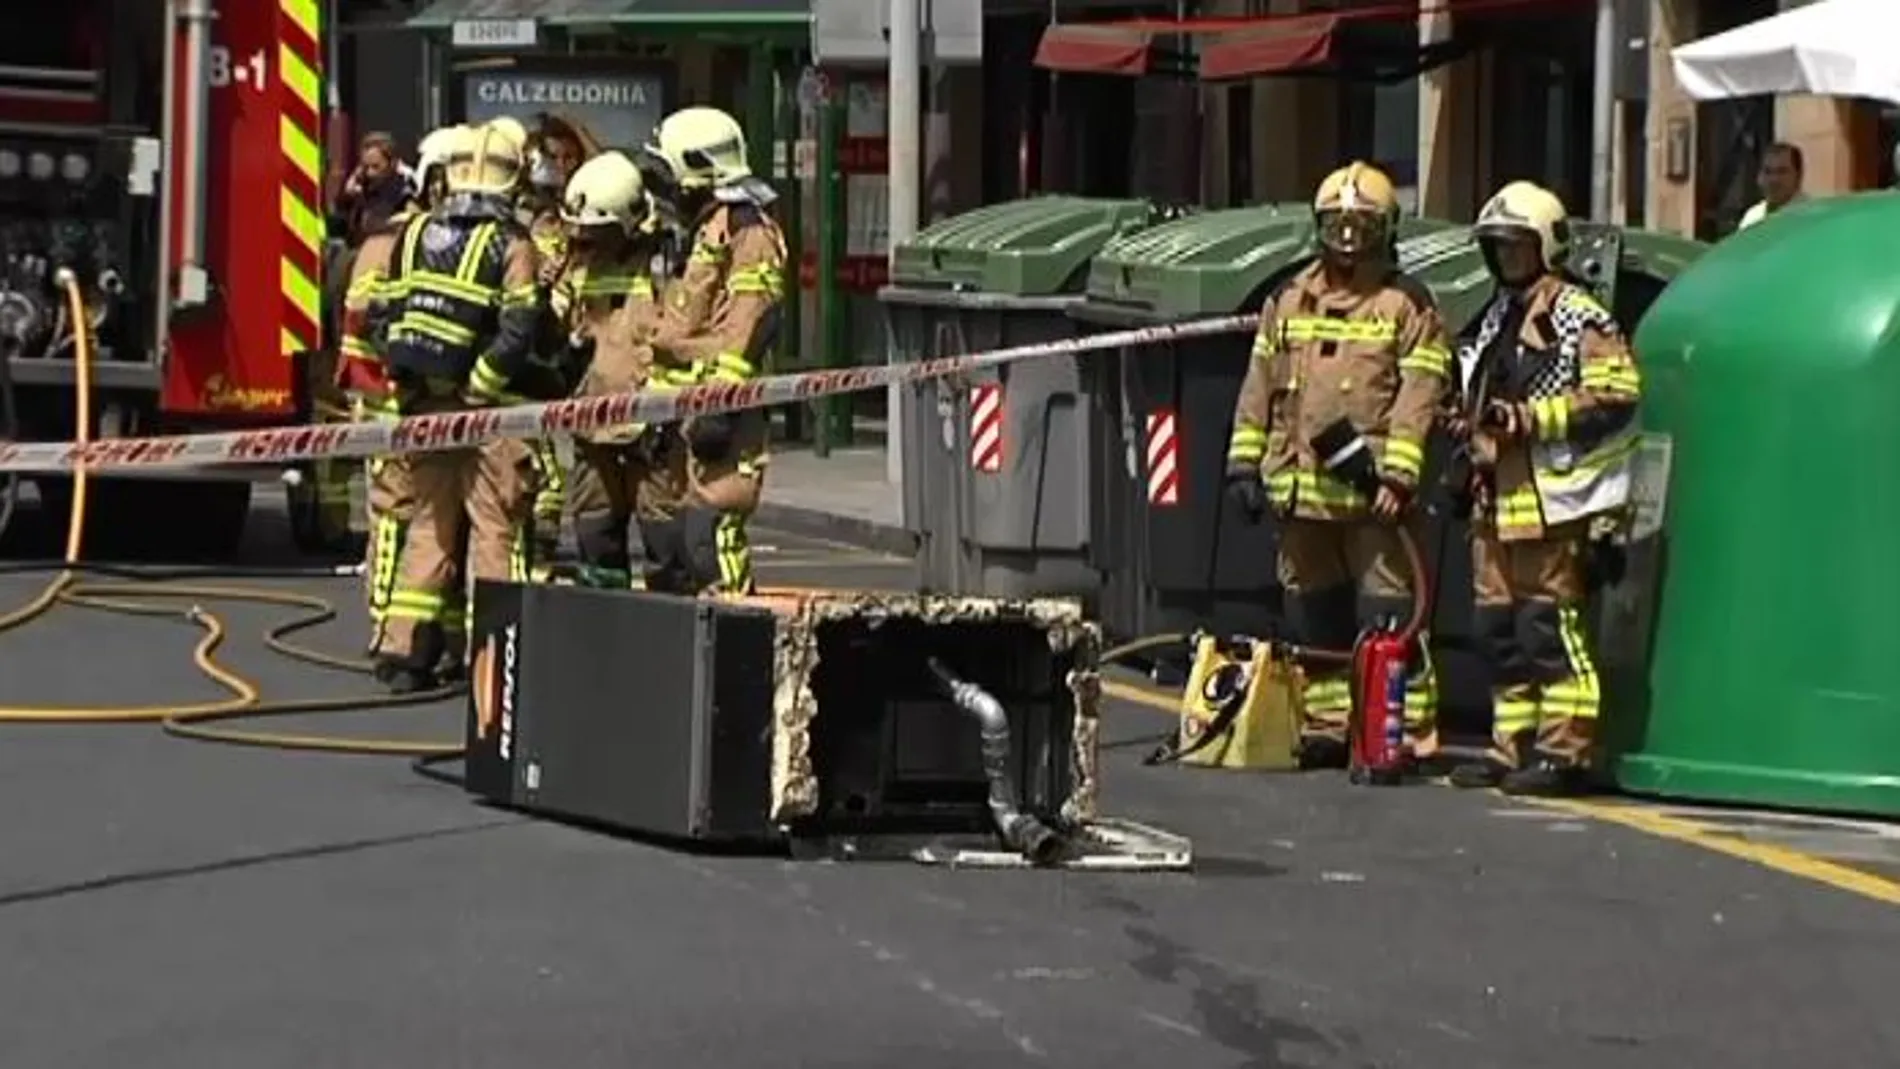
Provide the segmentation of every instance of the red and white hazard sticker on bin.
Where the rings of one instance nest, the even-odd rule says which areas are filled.
[[[921,361],[771,376],[742,383],[709,383],[678,389],[652,389],[622,394],[407,417],[396,421],[298,426],[260,430],[76,442],[0,442],[0,472],[37,472],[188,469],[233,465],[281,464],[460,449],[506,438],[543,438],[638,423],[663,423],[873,389],[967,373],[1027,359],[1077,354],[1252,330],[1256,322],[1252,316],[1231,316],[1179,324],[1155,326]],[[1001,461],[999,428],[997,463]]]

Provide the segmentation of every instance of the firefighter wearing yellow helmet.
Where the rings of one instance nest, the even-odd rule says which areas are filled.
[[[406,416],[561,395],[556,370],[536,362],[534,344],[541,313],[531,241],[514,214],[513,198],[523,165],[524,145],[506,129],[491,125],[467,130],[452,140],[445,160],[447,196],[431,213],[408,221],[397,237],[383,315],[387,322],[385,356],[398,412]],[[519,580],[527,575],[527,536],[537,479],[528,444],[504,439],[461,450],[413,454],[406,462],[414,506],[399,555],[399,571],[376,642],[377,676],[399,693],[433,684],[441,659],[466,652],[450,649],[446,619],[460,587],[462,544],[467,539],[467,571],[474,579]]]
[[[654,272],[657,238],[655,206],[637,166],[624,154],[609,151],[582,164],[567,185],[562,209],[574,265],[551,294],[551,313],[582,370],[578,394],[586,396],[614,395],[642,389],[667,370],[656,366],[651,342],[661,321]],[[684,481],[684,449],[673,426],[625,426],[586,432],[576,442],[578,465],[567,501],[584,583],[621,588],[644,585],[634,566],[631,531],[636,519],[645,522],[657,508],[666,519],[679,494],[664,492],[669,465],[679,469],[678,483]]]
[[[386,324],[375,315],[389,306],[388,278],[399,235],[416,215],[438,206],[447,195],[446,164],[451,147],[468,137],[468,128],[457,126],[433,130],[418,147],[419,202],[367,237],[353,260],[342,320],[342,351],[337,384],[350,395],[356,418],[393,419],[398,415],[384,356]],[[415,506],[406,456],[371,457],[367,464],[367,538],[364,574],[368,609],[373,624],[380,625],[387,615],[397,578],[399,554]],[[440,621],[453,650],[465,629],[464,608],[458,584]],[[441,668],[451,677],[459,666],[459,658],[448,656]]]
[[[1476,418],[1454,420],[1453,435],[1469,436],[1474,476],[1473,557],[1478,629],[1494,671],[1494,743],[1486,761],[1454,769],[1453,783],[1523,794],[1561,794],[1583,789],[1599,706],[1598,679],[1579,615],[1589,581],[1587,565],[1599,551],[1616,552],[1598,540],[1619,532],[1628,500],[1641,381],[1629,348],[1612,313],[1562,271],[1570,240],[1566,209],[1557,195],[1530,182],[1509,183],[1483,206],[1474,228],[1496,292],[1458,347],[1465,411]]]
[[[669,172],[680,213],[689,221],[686,266],[667,288],[661,330],[653,345],[662,363],[689,368],[699,381],[742,382],[753,378],[777,340],[784,286],[785,241],[767,210],[777,196],[769,184],[751,174],[744,131],[731,116],[714,108],[690,107],[666,116],[647,149]],[[766,413],[756,410],[694,418],[681,429],[690,454],[686,499],[676,518],[646,528],[660,552],[661,570],[678,572],[698,592],[747,593],[754,587],[746,523],[760,501],[765,469]]]
[[[1428,433],[1450,384],[1451,353],[1436,306],[1426,288],[1397,269],[1394,252],[1400,210],[1391,180],[1376,168],[1355,161],[1325,177],[1313,202],[1320,255],[1266,299],[1236,411],[1228,452],[1228,501],[1254,523],[1274,511],[1281,533],[1279,568],[1299,642],[1315,648],[1349,649],[1361,628],[1376,621],[1409,616],[1414,582],[1397,536],[1396,525],[1410,522]],[[1349,682],[1343,670],[1319,668],[1306,677],[1300,761],[1303,768],[1345,767],[1351,705]],[[1436,751],[1435,682],[1423,639],[1411,665],[1404,711],[1408,749],[1415,760]]]

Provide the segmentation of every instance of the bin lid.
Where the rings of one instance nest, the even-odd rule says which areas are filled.
[[[1168,320],[1227,314],[1256,309],[1270,286],[1306,265],[1314,255],[1312,209],[1302,201],[1209,212],[1152,227],[1111,241],[1094,260],[1088,276],[1088,301],[1105,319],[1134,317]],[[1450,230],[1457,224],[1432,218],[1407,217],[1401,221],[1400,240]]]
[[[1604,304],[1617,308],[1616,293],[1619,282],[1631,275],[1643,276],[1665,285],[1679,275],[1709,247],[1704,243],[1665,232],[1629,229],[1603,224],[1575,223],[1568,269],[1590,284]],[[1467,227],[1460,226],[1402,241],[1400,248],[1400,266],[1433,291],[1448,329],[1456,335],[1478,315],[1492,290],[1492,281],[1479,250]]]
[[[936,222],[894,249],[889,299],[902,302],[904,288],[964,290],[1029,297],[1080,293],[1084,266],[1114,235],[1149,222],[1151,209],[1147,202],[1062,196],[1043,196],[991,205]]]

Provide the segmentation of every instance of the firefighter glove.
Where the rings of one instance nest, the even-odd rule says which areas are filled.
[[[732,451],[735,434],[735,426],[731,415],[722,413],[696,417],[685,426],[684,434],[693,456],[703,463],[717,463],[726,459]]]
[[[1265,489],[1258,474],[1252,471],[1238,471],[1229,474],[1226,489],[1227,496],[1248,523],[1257,524],[1264,518],[1268,505]]]

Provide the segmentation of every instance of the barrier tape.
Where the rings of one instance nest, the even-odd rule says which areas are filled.
[[[580,433],[637,423],[663,423],[958,375],[1023,360],[1250,331],[1258,324],[1254,316],[1231,316],[1179,324],[1152,326],[915,362],[769,376],[742,383],[708,383],[677,389],[650,389],[620,394],[406,417],[399,420],[297,426],[245,431],[99,440],[83,446],[74,441],[0,443],[0,472],[39,472],[190,469],[231,465],[279,465],[321,459],[341,459],[461,449],[504,438],[533,438]]]

